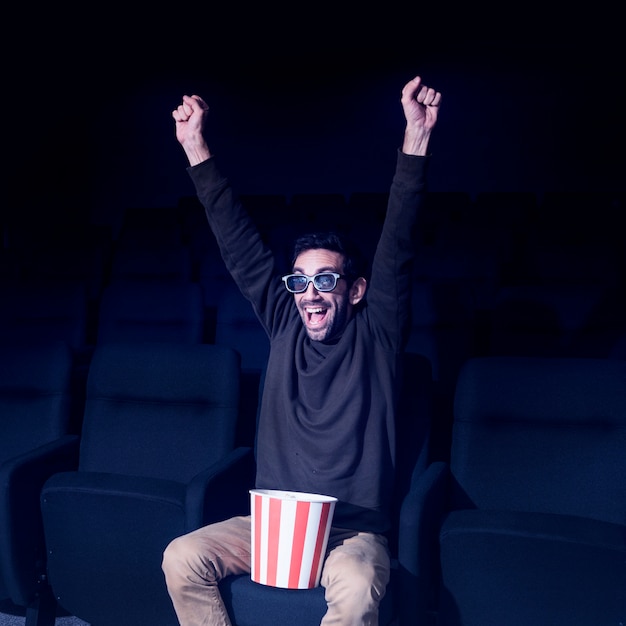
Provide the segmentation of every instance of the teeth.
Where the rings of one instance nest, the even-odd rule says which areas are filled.
[[[306,309],[308,313],[322,313],[324,309],[320,307],[318,308],[308,308]]]

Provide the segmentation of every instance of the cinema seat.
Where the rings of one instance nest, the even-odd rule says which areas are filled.
[[[166,588],[161,566],[163,550],[172,539],[208,523],[247,511],[249,495],[244,487],[253,485],[252,449],[234,447],[239,405],[239,354],[229,348],[206,344],[162,343],[140,343],[104,344],[96,347],[89,371],[78,469],[53,475],[42,488],[41,503],[48,556],[48,578],[56,599],[65,610],[93,625],[177,626],[177,620]],[[233,490],[232,484],[244,485],[241,490]]]
[[[450,462],[437,461],[415,479],[403,504],[400,520],[399,564],[406,574],[400,596],[402,600],[401,623],[420,624],[435,616],[437,626],[532,626],[620,624],[626,616],[626,374],[626,362],[616,359],[544,357],[481,357],[468,360],[459,375],[455,396]]]
[[[0,515],[0,600],[8,599],[13,604],[25,609],[27,624],[35,626],[50,626],[54,624],[55,604],[46,580],[46,553],[39,500],[40,491],[45,481],[57,471],[75,469],[78,449],[78,436],[70,432],[71,414],[71,384],[73,359],[70,347],[62,341],[37,341],[29,342],[20,341],[0,343]]]

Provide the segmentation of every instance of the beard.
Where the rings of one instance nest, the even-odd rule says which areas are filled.
[[[339,337],[343,332],[348,321],[348,310],[347,306],[344,302],[331,306],[327,303],[309,302],[301,301],[298,307],[301,318],[308,336],[311,340],[320,342],[331,341]]]

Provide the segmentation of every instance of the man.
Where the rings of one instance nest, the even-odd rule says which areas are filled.
[[[389,579],[390,562],[385,534],[390,528],[389,503],[394,478],[395,418],[400,362],[410,324],[411,264],[414,253],[413,231],[424,195],[429,140],[437,119],[442,94],[423,84],[419,75],[405,85],[400,98],[407,124],[389,196],[388,209],[368,281],[341,239],[333,234],[307,236],[297,240],[291,275],[277,276],[277,264],[220,171],[204,136],[209,106],[198,96],[186,96],[173,114],[177,138],[189,161],[189,171],[229,272],[253,307],[271,342],[261,403],[257,441],[257,488],[312,492],[338,497],[321,580],[328,606],[322,625],[377,625],[378,609]],[[224,576],[250,572],[251,517],[245,515],[205,527],[173,540],[164,553],[163,566],[168,589],[181,626],[230,624],[217,584]]]

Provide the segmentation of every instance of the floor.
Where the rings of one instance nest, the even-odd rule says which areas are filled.
[[[25,610],[12,604],[6,600],[0,603],[0,626],[24,626],[26,622],[25,619]],[[55,622],[55,626],[90,626],[88,623],[74,616],[62,615],[60,613]]]

